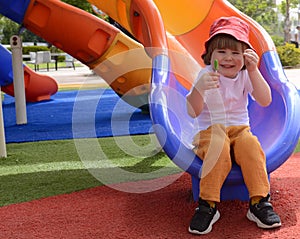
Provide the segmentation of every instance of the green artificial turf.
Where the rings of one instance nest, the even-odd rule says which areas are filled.
[[[294,151],[296,154],[296,152],[300,152],[300,141],[299,141]]]
[[[29,143],[7,144],[7,158],[0,158],[0,206],[32,200],[60,194],[69,193],[97,186],[104,185],[100,181],[93,176],[87,169],[79,156],[73,140],[62,140],[60,141],[44,141]],[[106,158],[101,162],[97,161],[96,168],[97,173],[109,175],[112,179],[112,183],[128,181],[134,181],[136,178],[122,178],[122,175],[115,174],[113,169],[120,168],[127,172],[135,172],[142,176],[142,179],[150,179],[180,172],[181,170],[171,162],[171,160],[161,151],[157,152],[153,146],[154,153],[149,156],[144,157],[141,148],[150,145],[151,150],[150,138],[149,135],[139,135],[137,136],[130,136],[101,138],[92,140],[98,142]],[[137,147],[129,146],[131,151],[128,154],[126,148],[118,146],[120,140],[128,142],[132,141]],[[95,155],[95,159],[100,157],[97,151],[90,150],[90,156]],[[150,173],[162,168],[167,169],[160,174]]]

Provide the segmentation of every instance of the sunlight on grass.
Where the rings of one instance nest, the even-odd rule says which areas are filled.
[[[0,158],[0,206],[9,205],[9,204],[23,202],[55,195],[69,193],[103,185],[100,181],[94,178],[85,167],[79,157],[73,140],[62,140],[60,141],[44,141],[29,143],[17,143],[7,144],[7,158]],[[153,156],[144,158],[140,157],[132,157],[118,147],[113,137],[101,138],[97,139],[108,159],[102,159],[98,170],[110,170],[109,166],[113,165],[129,172],[144,173],[153,172],[167,165],[167,174],[159,176],[165,176],[169,174],[179,173],[181,170],[171,162],[169,158],[162,151]],[[149,143],[149,138],[146,134],[145,135],[130,136],[137,145],[145,145]],[[125,181],[117,175],[110,175],[118,181],[121,182]],[[152,180],[151,175],[144,178]]]
[[[39,172],[46,172],[64,170],[69,170],[84,169],[82,162],[78,161],[72,161],[70,162],[55,162],[39,164],[19,165],[1,166],[0,171],[0,176],[10,175],[21,174],[27,174]]]

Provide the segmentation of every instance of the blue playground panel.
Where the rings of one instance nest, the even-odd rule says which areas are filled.
[[[22,24],[26,11],[30,2],[30,0],[0,0],[0,4],[1,14],[20,24]]]

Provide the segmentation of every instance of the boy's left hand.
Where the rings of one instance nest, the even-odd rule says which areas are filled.
[[[251,71],[256,70],[259,60],[259,58],[255,51],[254,51],[251,49],[246,49],[243,54],[244,56],[245,65],[248,71]]]

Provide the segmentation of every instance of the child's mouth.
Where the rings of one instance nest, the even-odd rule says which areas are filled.
[[[221,67],[225,69],[229,69],[234,68],[234,65],[220,65]]]

